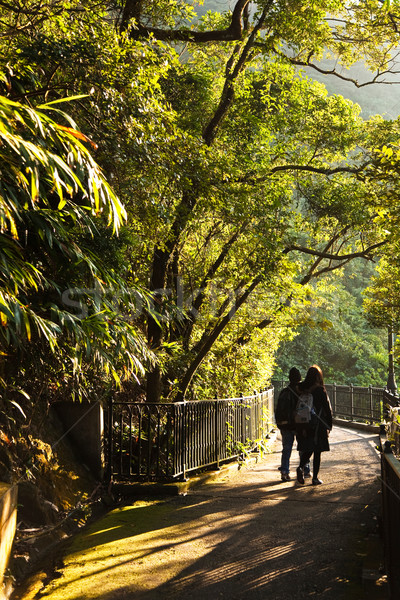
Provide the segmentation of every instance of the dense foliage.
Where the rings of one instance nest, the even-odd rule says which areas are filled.
[[[4,396],[15,402],[15,389],[30,394],[45,380],[39,394],[51,400],[63,395],[93,396],[136,375],[136,394],[145,394],[148,400],[224,396],[264,385],[273,375],[276,351],[302,319],[316,281],[357,259],[370,260],[378,250],[395,245],[398,204],[395,188],[398,168],[390,152],[399,147],[399,123],[376,117],[365,122],[358,107],[339,95],[329,95],[324,87],[300,70],[316,71],[324,54],[347,66],[363,59],[379,81],[390,66],[390,56],[398,44],[396,7],[371,0],[362,3],[340,0],[282,2],[278,0],[236,0],[225,13],[220,2],[110,0],[11,0],[0,5],[2,106],[12,106],[10,134],[24,139],[14,151],[15,169],[9,171],[8,157],[0,154],[3,183],[18,199],[18,203],[4,204],[2,236],[2,339]],[[337,318],[335,346],[345,348],[351,362],[357,309],[346,288],[338,284],[337,293],[348,307],[349,319]],[[343,365],[332,366],[332,378],[353,376],[358,383],[366,370],[359,362],[376,359],[360,348],[354,373]],[[42,148],[43,156],[33,153],[28,164],[29,144]],[[373,354],[381,358],[381,341]],[[337,285],[330,278],[325,287]],[[68,104],[53,104],[68,98]]]
[[[281,345],[277,354],[277,368],[273,377],[286,380],[290,368],[297,365],[303,374],[311,364],[317,363],[321,366],[327,381],[345,384],[350,383],[362,386],[372,385],[384,388],[388,375],[388,354],[386,329],[372,327],[363,311],[364,288],[369,284],[374,273],[374,269],[370,263],[360,263],[354,262],[343,269],[343,275],[319,280],[309,301],[297,315],[299,324],[296,330],[294,338],[285,340]]]

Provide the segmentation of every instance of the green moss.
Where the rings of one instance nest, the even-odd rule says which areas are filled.
[[[115,509],[90,526],[81,534],[75,537],[64,560],[61,577],[55,579],[41,592],[41,597],[51,600],[76,600],[84,598],[88,600],[99,597],[99,589],[105,595],[115,592],[117,598],[119,589],[127,587],[135,589],[134,571],[126,567],[131,562],[144,560],[165,545],[165,541],[171,533],[171,529],[179,531],[179,524],[166,525],[165,516],[169,509],[167,501],[137,501],[133,505]]]

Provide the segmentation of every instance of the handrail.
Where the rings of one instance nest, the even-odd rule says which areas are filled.
[[[231,398],[172,403],[165,402],[153,403],[122,401],[112,397],[108,409],[106,444],[107,466],[106,470],[108,481],[113,478],[136,479],[172,479],[186,476],[187,472],[206,467],[237,458],[248,448],[257,443],[274,425],[274,391],[277,398],[279,390],[286,382],[281,381],[267,390],[250,395]],[[342,419],[367,423],[380,423],[384,416],[384,402],[396,402],[393,398],[388,398],[383,389],[371,386],[338,385],[334,383],[326,386],[331,399],[334,417]]]
[[[336,418],[357,422],[366,423],[381,423],[385,415],[385,399],[383,387],[367,386],[359,386],[331,383],[325,385],[329,397],[331,401],[333,416]],[[280,389],[288,384],[285,381],[273,381],[276,397]]]
[[[106,437],[107,449],[107,466],[106,471],[108,480],[149,480],[172,479],[179,477],[186,478],[186,473],[240,457],[243,453],[259,444],[273,427],[274,401],[273,388],[252,395],[233,398],[171,403],[152,403],[109,400]]]
[[[385,441],[385,437],[381,437],[380,447],[382,451],[381,456],[382,508],[382,534],[384,543],[385,565],[385,572],[387,573],[390,592],[390,598],[400,598],[400,575],[398,567],[400,559],[400,547],[398,542],[400,533],[400,463],[397,457],[393,455],[390,440]]]

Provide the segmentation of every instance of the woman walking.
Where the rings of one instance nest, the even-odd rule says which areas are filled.
[[[319,485],[323,483],[318,477],[321,461],[321,453],[330,450],[329,443],[329,433],[332,428],[332,414],[331,405],[325,389],[322,370],[319,366],[313,365],[309,369],[305,378],[298,386],[300,394],[305,393],[311,393],[313,400],[313,409],[314,415],[311,424],[299,424],[297,428],[296,434],[300,456],[300,464],[297,470],[297,481],[304,485],[304,468],[313,454],[313,470],[312,485]]]

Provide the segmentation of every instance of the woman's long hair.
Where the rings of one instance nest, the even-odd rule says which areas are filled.
[[[308,370],[305,379],[299,384],[299,388],[302,392],[309,389],[316,385],[324,386],[323,374],[321,368],[317,365],[312,365]]]

